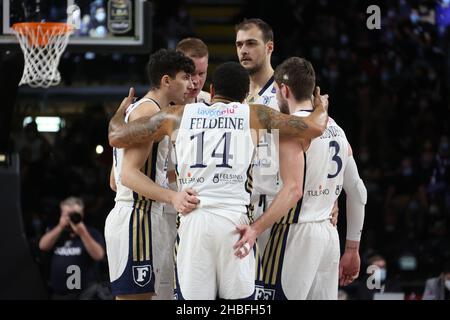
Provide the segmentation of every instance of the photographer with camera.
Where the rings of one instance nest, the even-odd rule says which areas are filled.
[[[82,298],[82,294],[96,282],[96,273],[95,264],[103,259],[105,255],[104,245],[104,241],[100,233],[96,230],[85,225],[83,221],[84,211],[84,204],[81,198],[69,197],[60,203],[61,212],[58,224],[54,227],[46,232],[39,242],[39,248],[43,251],[52,252],[50,278],[50,284],[52,291],[51,299],[67,299],[69,300]]]

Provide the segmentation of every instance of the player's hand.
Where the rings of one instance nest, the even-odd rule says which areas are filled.
[[[339,284],[342,286],[346,286],[353,282],[357,278],[359,274],[360,268],[360,258],[358,250],[346,250],[344,254],[341,258],[339,266]]]
[[[199,204],[199,200],[197,197],[198,195],[196,191],[190,188],[187,189],[176,193],[172,200],[172,204],[177,212],[184,214],[190,213],[192,211],[197,208],[198,202]]]
[[[257,234],[253,227],[250,225],[237,225],[236,228],[237,232],[240,233],[240,238],[233,247],[234,250],[235,248],[235,256],[236,256],[242,259],[246,257],[251,251],[253,247],[256,240]]]
[[[339,210],[338,203],[339,202],[335,201],[331,214],[331,221],[332,225],[336,227],[337,225],[338,220],[338,216]]]
[[[320,91],[320,87],[318,86],[316,86],[313,96],[314,96],[313,102],[314,100],[314,109],[318,108],[322,108],[326,111],[328,111],[328,95],[325,95],[321,96]]]
[[[133,87],[130,87],[128,96],[124,98],[122,102],[116,112],[116,114],[121,116],[121,118],[124,118],[127,110],[128,106],[132,104],[134,100],[135,90]]]

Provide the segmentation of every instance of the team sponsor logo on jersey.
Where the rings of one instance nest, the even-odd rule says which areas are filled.
[[[253,161],[253,165],[257,167],[266,168],[270,168],[272,164],[270,158],[263,158],[261,159],[256,159]]]
[[[210,117],[217,117],[227,115],[235,114],[235,108],[236,110],[239,106],[235,104],[231,104],[230,106],[224,109],[220,110],[216,110],[212,108],[204,107],[200,107],[197,109],[197,113],[199,116]]]
[[[262,98],[262,104],[265,105],[269,105],[270,102],[272,98],[272,96],[264,96],[260,97]]]
[[[141,287],[143,287],[147,285],[150,281],[152,277],[152,269],[151,265],[142,265],[140,266],[133,266],[133,279],[136,284]]]
[[[316,197],[318,196],[329,195],[330,193],[329,189],[325,188],[324,190],[322,187],[322,185],[320,185],[318,190],[308,190],[307,193],[308,196]]]
[[[236,184],[243,183],[244,179],[245,178],[241,175],[237,174],[232,174],[216,173],[213,178],[213,183],[217,183],[221,182],[227,184]]]
[[[335,194],[339,196],[342,191],[343,185],[337,185],[336,187]]]
[[[188,177],[186,178],[178,178],[178,183],[183,185],[188,184],[194,184],[192,183],[199,184],[204,183],[205,180],[204,177]]]

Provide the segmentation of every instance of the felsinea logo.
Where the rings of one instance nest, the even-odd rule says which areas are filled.
[[[210,117],[216,117],[235,114],[235,110],[239,107],[235,104],[232,104],[221,110],[217,110],[213,108],[200,107],[197,109],[197,113],[199,116]]]
[[[221,182],[227,184],[234,184],[241,183],[244,181],[244,177],[241,175],[236,174],[232,174],[216,173],[213,178],[213,183],[217,183]]]

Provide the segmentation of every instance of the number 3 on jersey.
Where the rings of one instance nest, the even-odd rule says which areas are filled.
[[[332,174],[328,174],[328,178],[331,179],[337,177],[340,172],[342,168],[342,160],[340,156],[339,157],[340,146],[337,141],[330,141],[329,146],[330,148],[334,148],[335,153],[334,154],[331,160],[337,163],[337,169],[336,173]]]
[[[221,168],[233,168],[228,163],[230,159],[233,159],[233,155],[230,154],[231,132],[225,132],[220,139],[213,150],[211,157],[214,158],[218,158],[222,160],[222,164],[216,164],[216,167]],[[189,138],[192,140],[197,139],[196,158],[196,164],[189,166],[192,168],[204,168],[207,166],[203,162],[203,151],[205,130],[203,132],[193,135]],[[217,150],[222,144],[223,141],[223,149],[222,153],[217,153]]]

